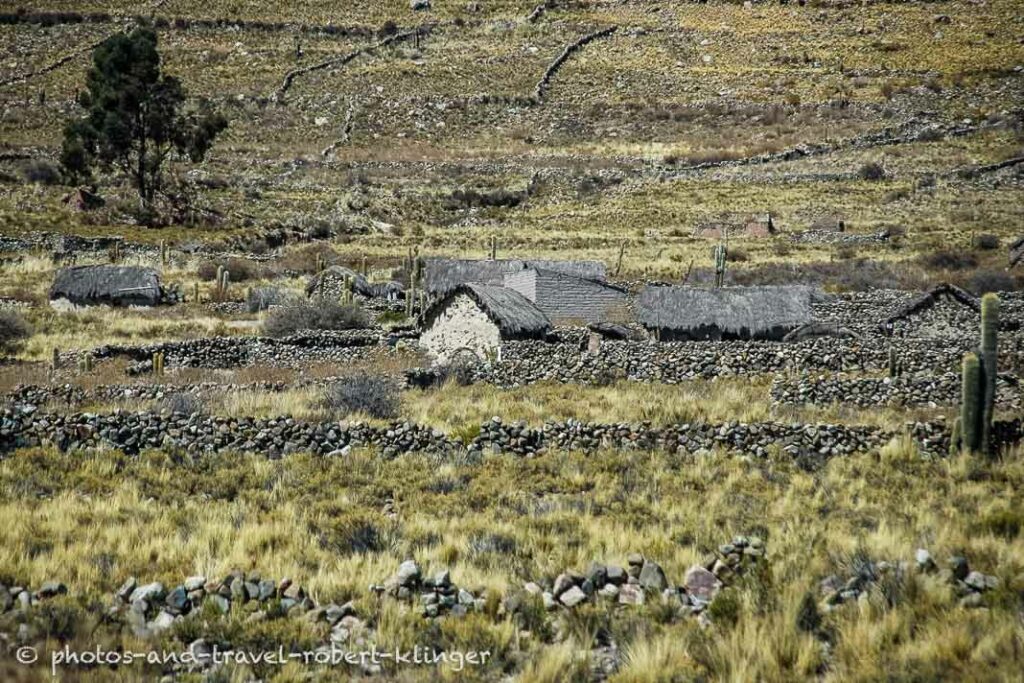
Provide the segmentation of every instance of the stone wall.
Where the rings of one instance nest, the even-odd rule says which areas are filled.
[[[408,452],[424,452],[450,455],[498,452],[528,456],[554,449],[592,452],[601,449],[663,449],[690,454],[718,447],[762,457],[777,452],[801,458],[821,458],[877,449],[902,433],[911,436],[924,452],[943,454],[948,451],[949,435],[943,422],[911,423],[903,433],[892,432],[877,427],[830,424],[742,423],[690,423],[657,428],[647,424],[598,424],[573,421],[546,424],[538,428],[494,419],[480,426],[479,434],[468,444],[427,427],[403,422],[383,427],[335,422],[305,422],[286,417],[262,419],[194,415],[120,412],[103,415],[86,413],[56,414],[5,409],[0,412],[0,453],[20,448],[52,444],[63,450],[114,448],[133,454],[149,448],[177,448],[194,453],[228,450],[264,453],[272,458],[298,451],[332,456],[345,455],[351,447],[376,447],[385,458]],[[1001,443],[1021,439],[1021,421],[999,426],[996,439]]]
[[[904,406],[954,406],[960,403],[961,377],[954,372],[935,376],[907,377],[890,378],[886,377],[831,377],[823,375],[797,378],[775,378],[771,388],[772,402],[779,404],[849,404],[865,407],[881,405]],[[1015,380],[1000,378],[997,388],[996,403],[998,409],[1018,412],[1024,409],[1020,387]]]

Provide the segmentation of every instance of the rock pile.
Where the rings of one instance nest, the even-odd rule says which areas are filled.
[[[639,554],[629,555],[625,565],[591,563],[585,572],[567,570],[552,580],[546,579],[526,583],[523,588],[526,595],[539,596],[546,610],[572,609],[584,603],[607,602],[630,606],[640,606],[654,600],[676,607],[682,615],[701,615],[724,587],[758,563],[765,561],[765,545],[759,537],[737,536],[729,543],[720,546],[718,552],[703,564],[693,565],[686,572],[681,585],[673,585],[659,564]],[[506,600],[505,611],[515,612],[523,607],[519,594],[513,593]]]
[[[332,627],[332,640],[347,641],[353,632],[361,632],[366,627],[356,615],[352,603],[319,605],[297,584],[286,578],[280,581],[263,577],[256,570],[245,573],[236,570],[223,578],[209,580],[204,576],[187,577],[182,583],[167,590],[160,581],[140,585],[134,577],[124,582],[114,593],[109,615],[122,617],[138,637],[157,635],[207,604],[212,604],[217,613],[224,615],[240,611],[246,614],[246,620],[251,622],[283,617],[301,617],[313,622],[324,621]]]
[[[831,575],[822,580],[819,585],[825,611],[834,610],[847,603],[865,599],[872,589],[888,582],[890,587],[899,585],[907,579],[912,567],[910,562],[872,561],[866,558],[857,558],[852,567],[852,573],[845,578],[838,575]],[[967,559],[961,556],[954,556],[949,559],[947,568],[941,569],[928,550],[921,548],[916,551],[914,566],[920,573],[935,573],[952,585],[960,607],[973,608],[984,606],[984,594],[998,587],[999,581],[997,577],[970,570]]]
[[[400,565],[394,574],[383,583],[370,586],[372,592],[416,605],[424,618],[435,618],[448,615],[457,617],[464,616],[470,611],[483,610],[484,598],[475,596],[472,592],[453,584],[449,571],[443,570],[431,577],[423,576],[420,566],[413,560],[407,560]]]
[[[0,582],[0,614],[13,610],[26,610],[42,601],[58,596],[67,594],[68,590],[64,583],[57,581],[48,581],[34,591],[27,587],[19,585],[5,585]]]

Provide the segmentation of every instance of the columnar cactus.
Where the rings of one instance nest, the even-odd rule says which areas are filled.
[[[992,453],[992,439],[991,430],[994,417],[997,371],[997,358],[999,315],[999,297],[993,293],[988,293],[981,298],[981,356],[983,387],[983,397],[981,422],[981,449],[987,453]]]
[[[960,422],[961,430],[961,441],[963,450],[973,453],[978,451],[981,445],[981,419],[982,411],[981,402],[982,390],[980,361],[976,353],[971,352],[964,355],[962,363],[962,381]]]
[[[51,369],[55,371],[60,368],[60,353],[58,348],[54,347],[52,351],[51,365]]]
[[[496,260],[498,241],[496,236],[492,236],[490,240],[490,260]]]
[[[153,373],[156,376],[162,376],[164,373],[164,352],[155,352],[152,359]]]
[[[724,242],[715,247],[713,251],[713,256],[715,267],[715,287],[719,288],[724,286],[724,279],[726,270],[727,248]]]
[[[193,300],[196,304],[200,302],[200,287],[198,281],[193,286]]]
[[[898,356],[894,345],[890,344],[888,354],[888,369],[890,378],[897,378],[901,373],[901,369]]]
[[[160,258],[162,266],[167,266],[169,259],[169,249],[168,245],[167,240],[160,240]]]

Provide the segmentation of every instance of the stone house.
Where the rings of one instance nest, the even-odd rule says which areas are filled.
[[[469,283],[457,287],[430,305],[421,316],[422,333],[419,340],[419,345],[443,364],[460,352],[467,350],[482,358],[496,356],[502,342],[506,340],[543,339],[551,330],[551,323],[545,314],[534,304],[517,291],[498,286]]]
[[[541,268],[529,268],[505,276],[504,287],[515,290],[532,302],[555,324],[585,324],[605,322],[625,323],[631,319],[630,296],[626,289],[597,280],[579,277]]]

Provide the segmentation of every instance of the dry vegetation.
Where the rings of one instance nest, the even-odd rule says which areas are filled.
[[[708,282],[713,241],[693,236],[695,226],[721,215],[772,212],[780,235],[731,239],[733,283],[813,281],[833,290],[921,286],[946,280],[972,287],[996,271],[1007,288],[1022,287],[1021,270],[1005,272],[1007,244],[1022,231],[1022,166],[972,176],[961,171],[1024,155],[1022,18],[1019,0],[781,4],[554,1],[534,23],[525,20],[538,2],[435,0],[430,12],[413,12],[408,2],[40,0],[33,12],[110,13],[110,19],[76,23],[0,23],[0,237],[49,231],[175,246],[169,265],[131,251],[126,263],[160,266],[165,281],[209,295],[217,265],[232,267],[231,301],[243,302],[247,288],[272,287],[299,297],[318,257],[349,266],[367,259],[373,281],[387,280],[411,247],[429,255],[484,257],[495,234],[500,256],[600,259],[613,268],[624,243],[621,279],[652,278]],[[64,454],[37,448],[0,457],[0,584],[65,581],[71,591],[30,615],[30,627],[50,642],[89,646],[93,632],[124,648],[141,645],[130,634],[99,627],[96,607],[129,575],[174,585],[187,576],[240,569],[296,578],[321,600],[353,601],[381,644],[493,649],[491,665],[446,680],[589,681],[588,653],[612,641],[623,658],[613,682],[688,680],[835,681],[1018,680],[1024,665],[1024,454],[1018,449],[991,463],[970,457],[929,460],[897,441],[880,452],[833,459],[810,473],[783,457],[755,461],[726,451],[696,457],[654,452],[548,453],[532,459],[487,455],[478,463],[408,454],[386,462],[373,450],[327,460],[297,453],[279,461],[227,452],[193,458],[174,452]],[[76,113],[90,46],[136,15],[156,18],[165,68],[228,115],[230,127],[201,167],[177,170],[205,212],[198,224],[146,229],[130,221],[131,191],[115,178],[102,178],[103,208],[80,213],[65,205],[55,166],[64,122]],[[484,385],[403,391],[397,418],[469,438],[492,415],[537,426],[548,420],[623,422],[825,421],[899,428],[908,420],[950,414],[946,409],[771,407],[766,376],[667,385],[621,382],[598,388],[544,383],[508,391]],[[59,313],[44,305],[57,265],[45,252],[0,255],[0,297],[33,304],[20,312],[34,334],[0,360],[0,390],[64,380],[87,387],[128,381],[121,360],[57,379],[43,365],[53,351],[258,332],[266,313],[223,313],[191,302],[154,311],[88,310]],[[642,609],[557,611],[526,625],[499,609],[504,596],[525,582],[640,552],[658,561],[674,579],[736,533],[759,534],[767,541],[769,570],[730,589],[710,629],[671,615],[654,600]],[[962,609],[946,582],[917,572],[828,614],[812,633],[799,627],[801,607],[825,575],[847,571],[860,558],[908,562],[924,546],[941,562],[958,553],[1001,582],[984,609]],[[433,624],[366,591],[409,557],[489,596],[484,612]],[[279,392],[229,391],[202,396],[202,409],[216,416],[327,419],[321,388],[295,387]],[[172,371],[162,383],[290,382],[370,371],[394,375],[406,366],[391,357],[364,365]],[[243,253],[195,256],[177,249],[194,242],[214,243],[281,225],[335,231],[327,243],[289,245],[265,261]],[[323,642],[322,627],[298,619],[252,623],[237,613],[206,625],[238,648]],[[397,31],[424,25],[420,40],[401,40],[340,66],[298,76],[280,103],[271,99],[288,72],[351,53],[378,40],[390,22]],[[855,236],[891,230],[890,241],[839,245],[790,240],[823,216],[840,216]],[[568,59],[541,104],[524,102],[551,61],[577,38],[609,25],[619,30]],[[885,128],[966,130],[879,146],[849,144]],[[231,680],[304,680],[307,669],[233,671]],[[752,157],[828,143],[834,151],[787,160],[744,163]],[[0,680],[34,680],[35,672],[13,664],[0,643]],[[75,672],[85,680],[134,680],[140,670]],[[80,406],[95,412],[152,407],[128,399]],[[181,648],[196,634],[185,624],[166,633],[161,644]],[[435,670],[387,670],[391,679],[435,680]],[[316,680],[345,680],[343,672],[317,670]],[[217,18],[250,23],[236,27],[201,25]],[[21,80],[67,56],[67,64]],[[398,516],[381,511],[390,498]]]

